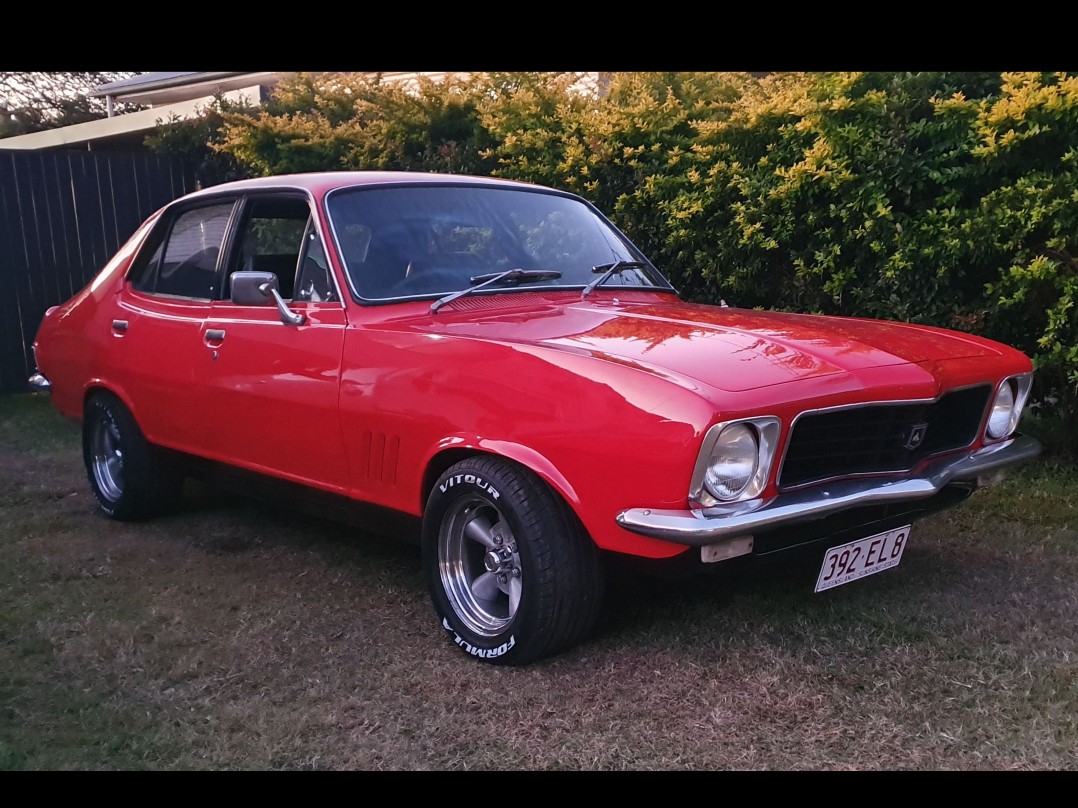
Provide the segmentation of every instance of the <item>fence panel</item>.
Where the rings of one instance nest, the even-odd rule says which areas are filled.
[[[5,291],[0,296],[0,393],[26,392],[28,375],[33,372],[32,345],[40,319],[49,306],[59,304],[84,287],[145,218],[165,204],[195,188],[194,171],[178,160],[141,153],[97,152],[62,150],[45,152],[0,150],[0,287]]]

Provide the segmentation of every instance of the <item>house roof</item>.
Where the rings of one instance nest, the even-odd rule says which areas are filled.
[[[145,89],[189,83],[193,77],[222,76],[233,76],[239,74],[235,72],[217,73],[210,73],[194,71],[184,71],[182,72],[150,72],[98,85],[95,92],[90,94],[99,97],[110,95],[116,95],[136,89]]]
[[[153,72],[99,85],[90,96],[109,99],[110,114],[106,118],[0,139],[0,149],[27,149],[125,146],[138,147],[143,137],[162,123],[198,115],[219,96],[256,105],[262,101],[264,89],[274,86],[280,78],[292,74],[273,71],[253,72],[188,72]],[[411,83],[421,76],[436,80],[446,78],[447,72],[400,72],[380,72],[383,81]],[[602,88],[604,81],[601,73],[582,73],[579,83],[580,88],[593,92]],[[135,111],[112,115],[113,101],[146,107]]]
[[[119,145],[136,146],[161,123],[196,116],[219,96],[236,100],[243,99],[252,104],[259,104],[262,88],[273,86],[283,74],[274,72],[158,72],[142,74],[131,78],[99,85],[91,95],[125,103],[140,105],[147,108],[81,123],[0,139],[0,149],[30,149]]]
[[[135,104],[152,105],[169,104],[214,96],[259,85],[265,86],[275,84],[281,73],[273,72],[152,72],[100,85],[90,94],[95,97],[110,97],[117,101]]]

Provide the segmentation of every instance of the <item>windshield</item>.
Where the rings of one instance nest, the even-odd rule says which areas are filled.
[[[652,265],[607,222],[580,200],[546,192],[488,187],[413,185],[405,187],[354,188],[335,192],[327,197],[327,208],[353,290],[360,298],[371,301],[443,295],[473,286],[476,278],[515,269],[544,271],[548,274],[525,284],[493,287],[483,291],[502,292],[518,289],[557,288],[582,289],[595,279],[594,268],[624,261],[627,267],[603,283],[603,288],[671,287]]]

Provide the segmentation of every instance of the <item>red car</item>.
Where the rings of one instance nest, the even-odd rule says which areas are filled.
[[[433,603],[446,634],[464,653],[495,664],[523,664],[563,651],[586,638],[600,613],[606,562],[616,555],[662,567],[702,570],[731,558],[805,547],[817,551],[819,568],[805,584],[822,591],[898,565],[916,518],[963,501],[987,475],[1038,454],[1039,444],[1015,431],[1031,386],[1031,362],[1019,351],[976,336],[909,324],[714,307],[685,302],[647,258],[591,204],[567,192],[497,179],[384,172],[332,172],[258,179],[216,186],[174,201],[149,219],[84,290],[46,313],[37,335],[34,388],[49,391],[59,412],[81,421],[88,480],[105,515],[121,520],[146,518],[174,504],[185,475],[225,470],[306,493],[328,515],[340,506],[401,517],[416,528]]]

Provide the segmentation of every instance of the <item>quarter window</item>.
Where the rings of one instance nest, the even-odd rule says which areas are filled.
[[[326,302],[336,300],[337,296],[331,277],[327,259],[312,218],[308,221],[304,242],[304,249],[296,282],[293,299],[297,301]]]

